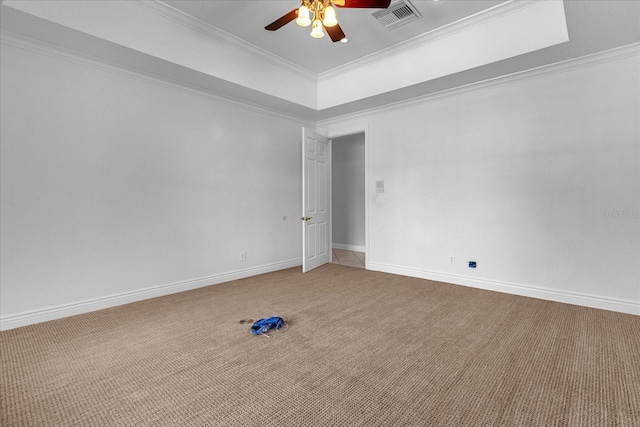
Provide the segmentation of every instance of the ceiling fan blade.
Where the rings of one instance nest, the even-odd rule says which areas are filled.
[[[274,31],[278,29],[297,18],[298,13],[298,9],[296,8],[270,24],[265,27],[265,29],[270,31]]]
[[[349,8],[388,8],[392,0],[334,0],[334,4],[338,7]]]
[[[339,24],[334,25],[336,26],[328,27],[323,25],[323,26],[327,33],[329,35],[333,42],[338,42],[345,38],[345,35]]]

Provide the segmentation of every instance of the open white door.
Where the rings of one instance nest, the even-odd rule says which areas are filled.
[[[302,181],[303,195],[303,212],[302,216],[303,230],[302,246],[303,250],[303,272],[309,271],[331,261],[331,157],[329,139],[308,129],[303,128],[302,139],[303,165],[302,169],[303,173]]]

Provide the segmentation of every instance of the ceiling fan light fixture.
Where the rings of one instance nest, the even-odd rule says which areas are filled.
[[[322,23],[323,22],[319,19],[314,19],[312,25],[312,30],[310,34],[312,37],[316,38],[320,38],[324,37],[324,33]]]
[[[324,37],[325,29],[332,42],[347,42],[345,34],[338,23],[336,7],[355,8],[369,8],[384,9],[388,8],[392,0],[299,0],[299,7],[295,8],[276,20],[264,27],[266,31],[275,31],[287,24],[295,20],[298,26],[307,26],[311,25],[312,29],[310,35],[314,38],[320,38]]]
[[[296,24],[300,26],[305,27],[311,25],[310,12],[307,6],[303,5],[298,9],[298,16],[296,20]]]
[[[327,27],[332,27],[338,24],[337,15],[334,7],[330,6],[329,6],[325,8],[324,13],[324,17],[323,24]]]

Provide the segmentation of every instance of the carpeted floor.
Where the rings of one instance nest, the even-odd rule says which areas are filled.
[[[640,317],[333,265],[327,265],[304,275],[296,268],[27,327],[1,332],[0,419],[1,426],[469,426],[640,426]],[[248,320],[275,315],[288,318],[288,332],[273,332],[270,338],[250,335]]]

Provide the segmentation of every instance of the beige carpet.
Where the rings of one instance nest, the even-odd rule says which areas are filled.
[[[292,269],[0,333],[1,355],[1,426],[510,426],[640,426],[640,317],[379,273],[335,265],[327,265],[304,275]],[[250,335],[247,320],[273,315],[287,316],[290,326],[287,332],[273,332],[271,338]]]

